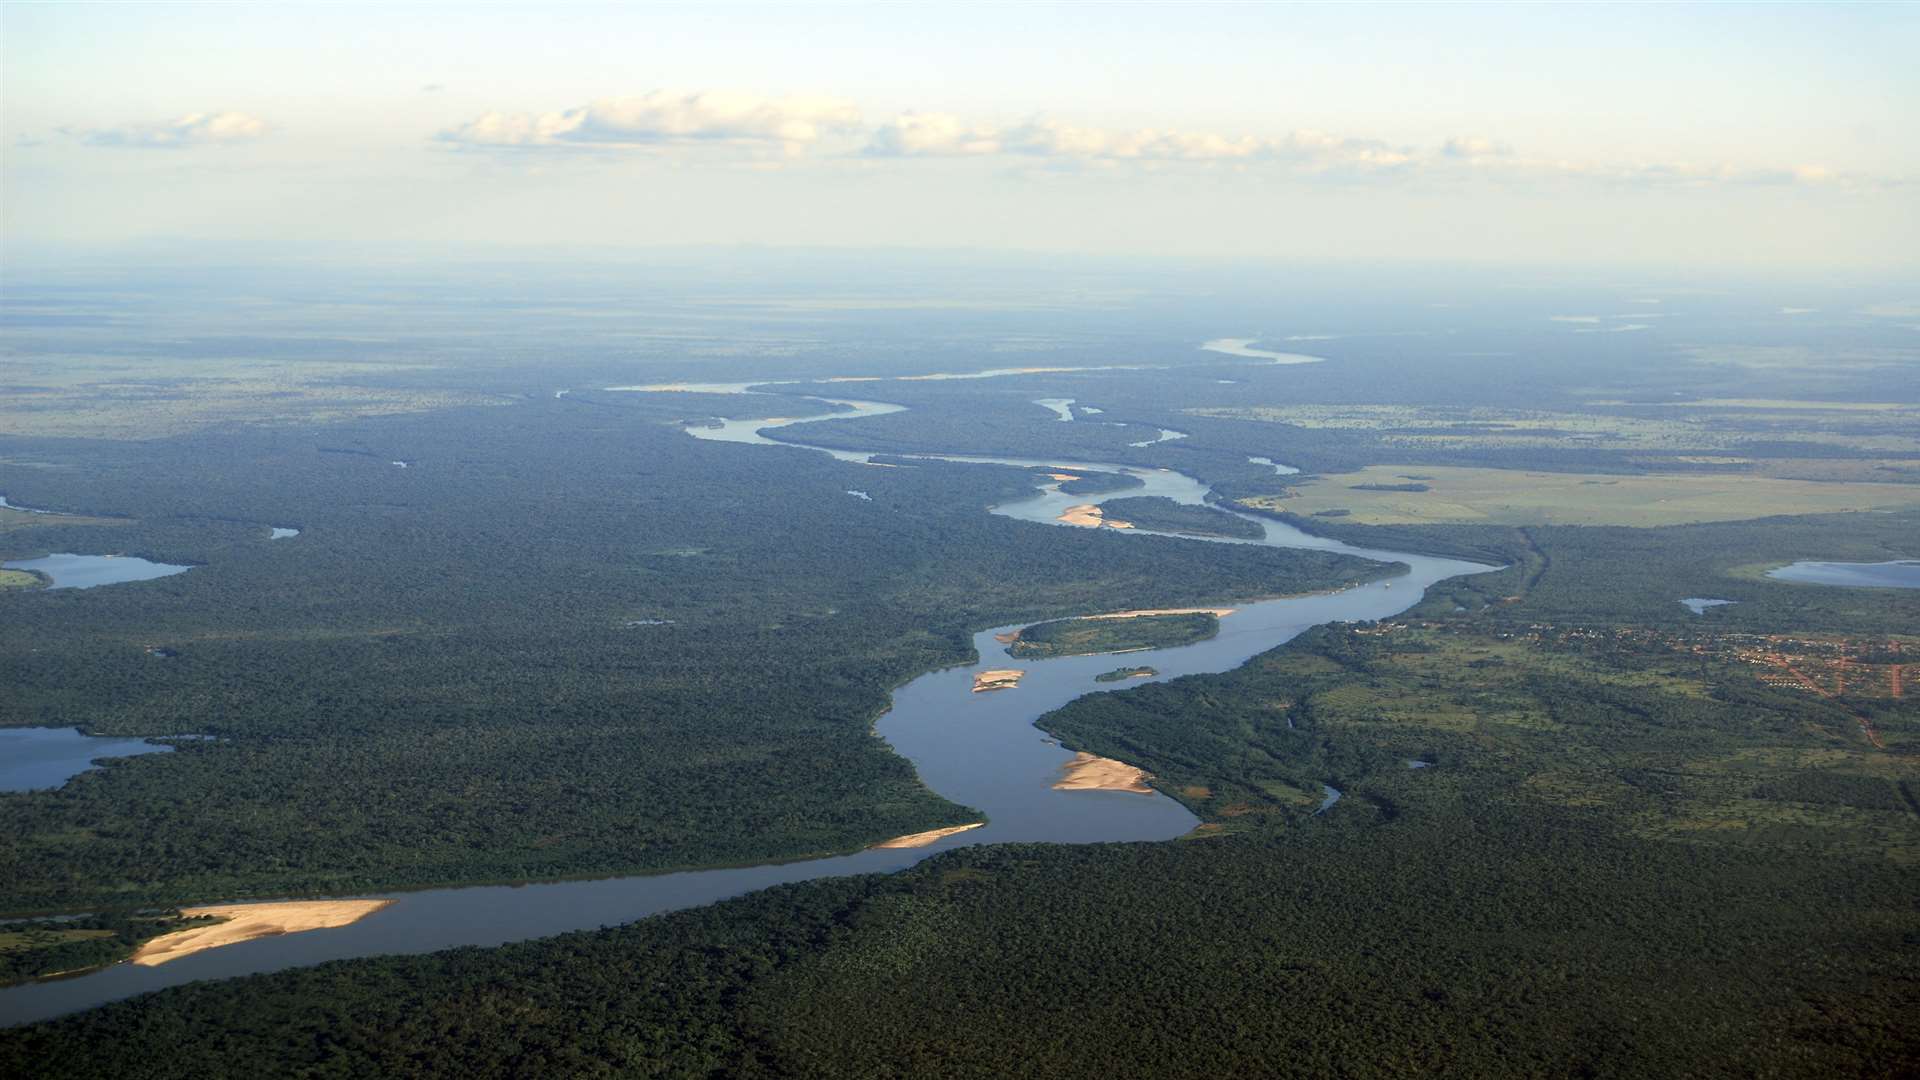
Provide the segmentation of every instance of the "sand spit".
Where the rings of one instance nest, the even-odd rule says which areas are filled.
[[[166,934],[148,941],[130,958],[133,964],[153,967],[200,951],[271,936],[350,925],[396,902],[390,899],[302,901],[204,906],[182,909],[187,916],[220,916],[228,921]]]
[[[994,640],[1002,644],[1010,644],[1020,639],[1022,630],[1015,630],[1013,631],[999,633],[994,635]]]
[[[983,827],[984,821],[943,828],[902,836],[873,845],[872,849],[900,849],[924,847],[944,838],[974,829]]]
[[[1096,756],[1082,751],[1063,767],[1061,778],[1052,785],[1056,790],[1106,790],[1150,794],[1154,790],[1145,783],[1148,775],[1144,770],[1116,760]]]
[[[1206,613],[1219,617],[1225,617],[1235,613],[1236,609],[1228,608],[1175,608],[1173,609],[1138,609],[1114,613],[1084,616],[1089,620],[1127,619],[1141,617]]]
[[[1103,512],[1098,505],[1090,503],[1070,507],[1055,519],[1062,523],[1076,526],[1097,528],[1102,526],[1119,529],[1133,529],[1132,523],[1124,521],[1104,519]]]
[[[1060,472],[1051,472],[1045,475],[1054,480],[1060,482],[1069,482],[1081,479],[1081,477],[1070,473]]]
[[[972,691],[976,693],[1017,687],[1025,673],[1023,669],[997,669],[980,672],[975,675]]]

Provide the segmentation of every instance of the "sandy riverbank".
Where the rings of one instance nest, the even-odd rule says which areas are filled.
[[[996,669],[979,672],[975,675],[972,690],[976,693],[1017,687],[1025,673],[1024,669]]]
[[[873,845],[873,849],[896,849],[917,848],[927,846],[941,839],[984,826],[984,821],[932,830],[899,837]]]
[[[1173,609],[1138,609],[1114,613],[1087,616],[1083,618],[1091,620],[1125,619],[1143,617],[1207,613],[1221,618],[1232,614],[1238,609],[1226,608],[1175,608]]]
[[[1102,526],[1118,529],[1130,529],[1134,526],[1129,522],[1112,519],[1105,519],[1103,512],[1098,505],[1090,503],[1070,507],[1056,518],[1058,522],[1074,526],[1098,528]]]
[[[396,902],[390,899],[340,900],[217,905],[181,909],[186,916],[218,916],[227,921],[163,935],[147,942],[129,959],[136,965],[155,966],[201,951],[270,936],[349,925]]]
[[[1154,790],[1146,783],[1147,773],[1143,770],[1119,761],[1096,756],[1082,751],[1063,767],[1061,778],[1052,785],[1057,790],[1107,790],[1149,794]]]

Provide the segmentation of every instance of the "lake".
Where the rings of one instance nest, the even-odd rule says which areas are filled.
[[[1882,588],[1920,588],[1920,560],[1898,560],[1878,563],[1855,563],[1802,561],[1769,571],[1766,575],[1772,579],[1804,584]]]
[[[96,759],[122,757],[172,751],[172,747],[138,738],[84,736],[77,728],[0,728],[0,792],[16,792],[59,788],[74,776],[94,768]]]
[[[7,569],[34,571],[46,575],[51,581],[49,589],[75,588],[84,589],[119,583],[154,579],[186,572],[191,566],[159,563],[136,557],[120,555],[88,555],[59,553],[36,559],[9,561],[0,565]]]

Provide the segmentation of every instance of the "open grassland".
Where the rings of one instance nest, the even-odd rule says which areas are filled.
[[[1889,402],[1840,403],[1725,398],[1670,402],[1593,401],[1594,411],[1435,406],[1298,404],[1196,408],[1185,410],[1189,415],[1284,424],[1305,429],[1363,432],[1378,436],[1381,446],[1441,450],[1604,450],[1670,453],[1692,450],[1739,454],[1760,444],[1815,443],[1856,451],[1910,458],[1920,451],[1920,406]]]
[[[283,424],[409,413],[460,406],[507,403],[507,398],[467,391],[381,385],[381,379],[410,367],[383,363],[325,362],[295,363],[256,358],[157,362],[115,357],[61,356],[9,365],[7,393],[0,395],[0,435],[148,440],[183,434],[207,427],[232,424]]]
[[[21,588],[31,588],[42,584],[42,580],[31,572],[20,570],[0,569],[0,589]]]
[[[1915,508],[1920,505],[1920,490],[1908,485],[1816,482],[1718,474],[1609,475],[1463,467],[1383,465],[1307,480],[1284,495],[1255,497],[1244,501],[1250,507],[1304,516],[1329,515],[1348,523],[1380,525],[1441,524],[1662,526],[1788,515]]]

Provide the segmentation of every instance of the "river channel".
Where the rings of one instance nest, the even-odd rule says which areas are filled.
[[[1168,840],[1189,832],[1198,822],[1182,805],[1157,793],[1054,789],[1064,764],[1073,757],[1032,725],[1039,716],[1085,694],[1108,688],[1094,677],[1116,667],[1113,655],[1013,661],[993,635],[1018,627],[994,627],[976,634],[977,663],[921,675],[898,689],[876,732],[913,764],[932,791],[982,812],[986,825],[917,848],[884,849],[776,864],[582,881],[437,889],[379,894],[398,901],[350,926],[275,936],[209,950],[149,968],[124,963],[80,976],[0,990],[0,1025],[26,1023],[185,982],[280,970],[338,959],[492,945],[623,923],[652,914],[697,906],[781,883],[901,869],[954,846],[1021,841],[1076,843]],[[1125,654],[1127,664],[1148,664],[1159,674],[1127,684],[1228,670],[1320,623],[1387,618],[1413,605],[1431,583],[1494,568],[1469,562],[1358,548],[1298,531],[1280,522],[1249,517],[1265,530],[1260,539],[1204,541],[1322,550],[1408,566],[1407,574],[1333,593],[1237,603],[1215,638],[1185,646]],[[1171,470],[1112,464],[957,455],[879,455],[815,447],[841,460],[864,463],[874,456],[1122,473],[1139,477],[1144,486],[1100,496],[1066,496],[1051,482],[1034,495],[991,511],[1018,520],[1052,524],[1067,507],[1121,496],[1162,495],[1187,504],[1201,504],[1208,490],[1199,480]],[[804,446],[790,429],[797,424],[902,411],[903,405],[813,397],[835,410],[785,420],[730,420],[686,427],[695,438],[762,446]],[[971,693],[975,672],[1011,666],[1026,672],[1014,690]],[[700,392],[753,393],[745,384],[675,387]]]

